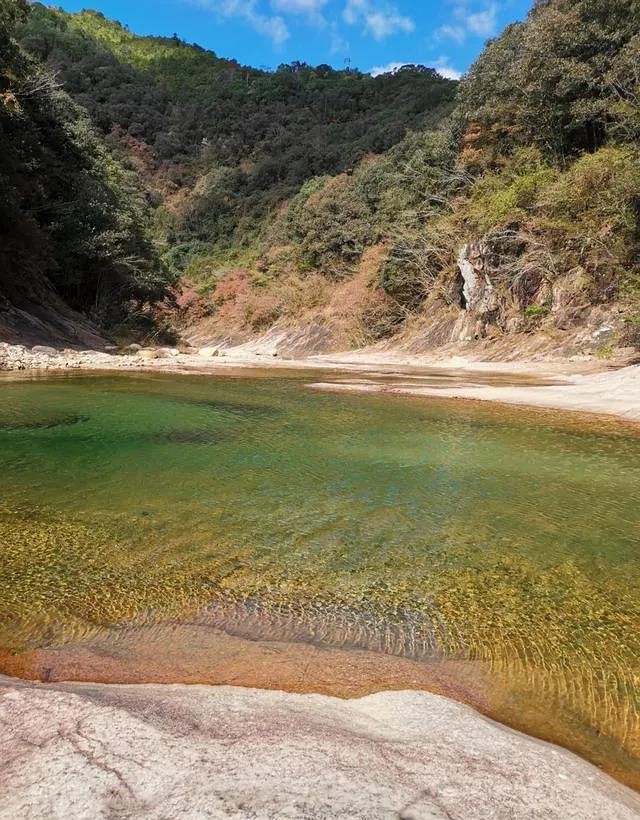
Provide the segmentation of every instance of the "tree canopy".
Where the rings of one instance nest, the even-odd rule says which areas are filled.
[[[240,65],[176,38],[139,37],[99,13],[88,11],[73,15],[35,4],[19,32],[22,45],[55,72],[70,95],[90,113],[93,121],[105,135],[112,134],[128,147],[147,152],[163,200],[176,188],[189,190],[189,196],[161,217],[161,233],[167,240],[168,260],[182,269],[191,257],[218,247],[233,247],[253,240],[269,213],[313,177],[348,170],[369,153],[381,153],[400,141],[409,129],[422,129],[439,120],[450,107],[457,84],[422,66],[407,66],[395,73],[374,77],[355,70],[337,71],[326,65],[315,67],[299,62],[268,72]]]
[[[144,195],[133,172],[127,170],[107,148],[95,130],[87,113],[65,93],[52,73],[20,47],[14,38],[16,27],[28,16],[27,4],[13,0],[0,0],[0,221],[2,236],[0,247],[0,289],[6,298],[34,295],[45,285],[53,285],[59,295],[73,306],[92,313],[96,319],[115,321],[132,306],[163,298],[170,277],[155,251],[150,235]]]

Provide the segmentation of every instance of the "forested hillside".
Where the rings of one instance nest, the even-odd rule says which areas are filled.
[[[159,214],[157,236],[165,242],[167,263],[182,271],[192,259],[252,245],[275,208],[311,178],[348,169],[369,153],[381,153],[402,139],[408,129],[422,129],[440,118],[453,98],[456,84],[421,66],[378,78],[355,71],[335,71],[327,65],[313,67],[300,63],[284,65],[271,73],[245,67],[175,38],[136,37],[119,24],[90,11],[71,16],[36,4],[21,31],[21,42],[28,51],[46,63],[77,102],[85,107],[104,134],[129,150],[146,173],[156,204],[166,204]]]
[[[356,346],[391,337],[416,348],[527,336],[545,348],[610,355],[612,350],[640,346],[640,70],[640,3],[634,0],[538,0],[525,22],[511,25],[490,44],[459,85],[417,65],[375,78],[362,73],[293,63],[268,72],[242,66],[176,38],[139,37],[94,11],[71,15],[36,4],[27,11],[15,0],[0,0],[7,7],[1,26],[15,29],[20,47],[7,36],[7,62],[2,75],[2,173],[10,182],[3,207],[15,223],[3,266],[3,281],[31,281],[36,270],[76,307],[106,315],[115,302],[139,313],[161,296],[173,276],[189,281],[201,295],[199,336],[242,337],[280,326],[321,326],[326,346]],[[36,228],[46,250],[21,238]],[[34,168],[46,169],[42,185],[33,186]],[[62,148],[53,147],[59,125],[66,138]],[[11,138],[12,128],[31,135],[27,141]],[[87,199],[87,179],[101,193]]]
[[[26,4],[17,0],[0,0],[0,319],[10,326],[16,320],[15,309],[34,310],[60,300],[73,308],[91,314],[97,322],[113,325],[144,305],[162,298],[172,277],[156,252],[149,233],[149,216],[142,190],[135,175],[120,164],[95,131],[88,114],[68,96],[51,73],[19,47],[12,35],[28,14]]]
[[[500,37],[490,43],[460,85],[453,114],[430,127],[409,133],[385,154],[367,156],[349,173],[314,178],[282,209],[264,237],[258,270],[234,270],[221,281],[215,266],[210,269],[217,315],[209,327],[240,326],[257,330],[304,315],[332,323],[342,344],[357,345],[388,337],[418,349],[490,339],[494,347],[517,350],[516,336],[539,349],[610,356],[640,345],[640,4],[634,0],[548,0],[536,3],[526,22],[510,25]]]

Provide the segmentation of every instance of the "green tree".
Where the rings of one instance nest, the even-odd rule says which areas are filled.
[[[65,94],[49,71],[23,51],[14,38],[15,30],[29,11],[24,3],[0,0],[0,231],[0,290],[12,300],[43,300],[51,287],[74,307],[91,312],[96,319],[108,323],[121,319],[130,309],[163,298],[171,278],[158,257],[149,234],[149,212],[134,173],[126,172],[96,133],[86,112]]]

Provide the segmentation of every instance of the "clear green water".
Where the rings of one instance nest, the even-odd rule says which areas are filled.
[[[397,398],[323,393],[307,389],[305,374],[287,377],[87,376],[0,382],[0,650],[13,652],[66,643],[129,623],[152,622],[199,610],[199,618],[255,634],[373,649],[422,659],[443,656],[489,662],[498,679],[515,679],[520,693],[573,716],[592,731],[595,743],[615,744],[633,759],[640,757],[640,437],[617,422],[576,421],[559,414]]]

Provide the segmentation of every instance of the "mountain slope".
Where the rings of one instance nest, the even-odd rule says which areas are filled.
[[[21,44],[58,74],[68,92],[88,110],[99,128],[133,153],[148,173],[156,201],[166,205],[159,211],[157,236],[165,242],[167,260],[182,271],[194,257],[253,244],[273,210],[315,175],[340,173],[371,152],[382,152],[402,139],[408,128],[422,128],[439,119],[453,98],[456,84],[423,67],[410,67],[397,74],[376,78],[354,71],[335,71],[326,65],[313,67],[300,63],[280,66],[274,73],[245,67],[175,38],[139,37],[94,11],[71,15],[35,4],[21,32]]]
[[[488,46],[460,85],[456,107],[448,119],[431,128],[409,135],[382,155],[364,158],[350,174],[320,177],[305,186],[276,219],[264,239],[258,264],[223,277],[215,264],[199,271],[211,287],[215,313],[198,329],[199,338],[222,336],[232,328],[261,333],[273,326],[311,323],[333,328],[333,346],[356,346],[382,340],[420,352],[443,346],[453,351],[476,350],[482,355],[516,356],[524,353],[593,354],[606,358],[631,356],[640,346],[640,74],[640,4],[634,0],[548,0],[536,3],[526,21],[511,26]]]
[[[139,37],[94,11],[70,15],[35,4],[18,30],[23,48],[54,71],[67,92],[88,112],[114,157],[130,167],[130,179],[145,186],[145,201],[138,200],[164,265],[188,282],[186,301],[198,307],[181,320],[194,340],[243,339],[273,331],[272,338],[296,340],[297,349],[353,347],[380,341],[420,350],[441,346],[476,347],[502,355],[516,355],[520,350],[617,356],[640,346],[640,120],[639,110],[640,4],[635,0],[538,0],[526,21],[511,26],[490,43],[459,87],[421,66],[378,77],[294,63],[271,73],[245,67],[175,38]]]
[[[108,149],[94,129],[86,112],[72,101],[43,66],[24,52],[13,38],[17,26],[29,14],[25,3],[3,0],[0,9],[0,332],[10,335],[17,333],[20,322],[33,313],[33,332],[37,334],[39,324],[47,322],[46,312],[37,308],[45,306],[68,315],[57,324],[68,329],[76,321],[68,308],[88,313],[99,323],[113,325],[142,307],[163,297],[171,277],[156,253],[149,234],[146,204],[134,173],[126,169]],[[73,342],[73,333],[65,331],[67,340]]]

